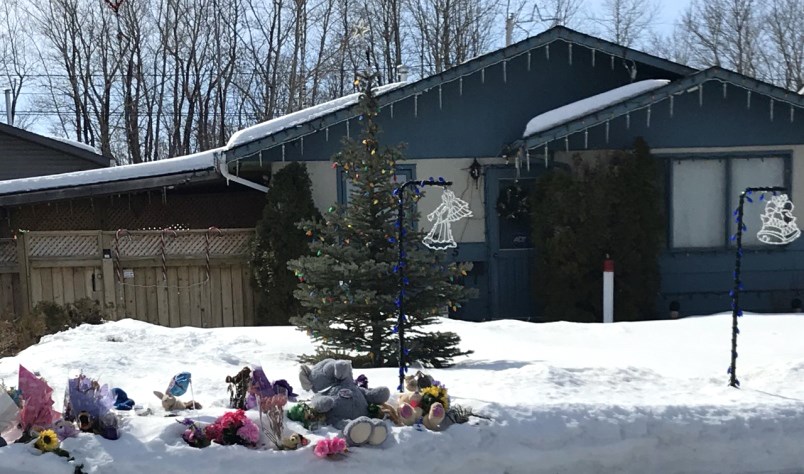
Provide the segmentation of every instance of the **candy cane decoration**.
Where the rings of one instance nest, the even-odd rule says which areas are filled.
[[[208,282],[210,278],[210,239],[212,232],[216,233],[218,237],[222,236],[222,231],[218,228],[213,226],[208,228],[205,238],[205,248],[206,270],[206,278]]]
[[[115,232],[114,253],[114,262],[116,277],[118,282],[122,284],[123,282],[122,267],[120,259],[120,253],[119,242],[121,236],[126,236],[131,241],[131,237],[129,233],[126,229],[119,229]]]
[[[167,279],[166,256],[166,238],[169,233],[173,238],[177,238],[177,234],[175,230],[167,228],[163,228],[161,232],[160,241],[160,247],[163,279],[166,285],[167,283]]]

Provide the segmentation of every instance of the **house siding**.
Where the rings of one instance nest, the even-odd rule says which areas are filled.
[[[101,168],[100,164],[26,140],[9,135],[0,133],[0,179],[5,180],[78,171]]]
[[[734,249],[724,248],[699,250],[678,250],[667,248],[659,258],[662,278],[661,292],[657,301],[657,312],[660,318],[669,315],[669,304],[674,301],[680,303],[682,315],[708,314],[729,310],[735,260]],[[762,312],[790,312],[792,298],[804,298],[804,243],[800,240],[784,247],[768,246],[743,249],[742,274],[745,289],[741,294],[741,305],[745,311]],[[794,204],[804,202],[804,144],[798,145],[655,148],[651,149],[654,155],[668,159],[674,156],[715,155],[760,156],[764,153],[790,155],[790,171],[791,175],[790,196]],[[569,163],[575,154],[587,160],[609,150],[584,150],[554,153],[554,161],[561,163]],[[804,222],[804,204],[793,211],[800,225]]]

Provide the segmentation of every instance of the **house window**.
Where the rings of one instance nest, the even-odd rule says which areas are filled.
[[[338,180],[337,184],[338,202],[340,204],[348,204],[351,193],[354,187],[351,181],[346,176],[339,166],[337,178]],[[396,175],[390,179],[396,179],[396,183],[400,185],[409,180],[415,179],[415,165],[411,164],[406,164],[404,165],[396,165]]]
[[[737,229],[733,214],[739,202],[739,195],[748,187],[786,186],[788,160],[781,156],[724,157],[673,159],[671,167],[672,190],[671,195],[671,246],[677,249],[712,248],[725,247]],[[756,233],[761,227],[760,215],[764,207],[757,197],[752,204],[747,202],[744,208],[744,222],[749,230],[743,234],[743,244],[748,246],[758,244]]]

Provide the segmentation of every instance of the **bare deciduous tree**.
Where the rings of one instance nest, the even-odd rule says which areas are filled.
[[[655,25],[659,11],[659,5],[653,0],[603,0],[601,7],[601,12],[594,20],[596,24],[602,31],[602,35],[613,42],[625,46],[635,46],[648,35],[651,28]]]

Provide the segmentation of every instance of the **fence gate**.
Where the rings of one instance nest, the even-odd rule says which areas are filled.
[[[6,303],[4,265],[27,276],[18,291],[29,296],[30,308],[42,301],[53,301],[62,305],[88,296],[109,308],[110,315],[119,319],[127,317],[171,327],[185,326],[212,327],[254,325],[255,294],[250,284],[248,260],[249,243],[254,234],[254,229],[211,229],[186,231],[50,232],[26,232],[16,242],[18,261],[5,265],[3,247],[0,241],[0,307]],[[12,298],[8,304],[22,306]],[[8,282],[13,288],[13,278]]]

